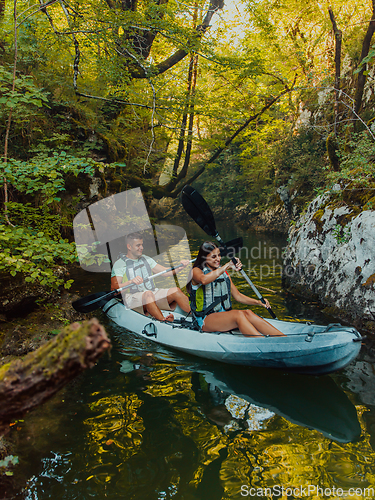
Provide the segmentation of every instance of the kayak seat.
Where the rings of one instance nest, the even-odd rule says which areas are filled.
[[[214,332],[206,332],[202,330],[201,329],[201,333],[205,334],[216,335],[222,335],[224,334],[238,336],[242,336],[242,333],[238,330],[233,330],[222,332],[218,331]]]
[[[180,319],[175,319],[172,323],[171,321],[172,326],[178,328],[182,328],[192,330],[199,331],[199,328],[196,328],[196,327],[193,321],[189,321],[185,318],[178,318]]]

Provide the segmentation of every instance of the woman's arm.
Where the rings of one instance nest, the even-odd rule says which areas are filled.
[[[243,304],[253,306],[262,306],[270,309],[270,305],[267,299],[265,299],[265,304],[259,300],[249,297],[241,293],[233,283],[231,279],[231,293],[233,298],[237,301]]]
[[[204,274],[202,270],[197,267],[193,268],[192,279],[193,284],[195,285],[199,284],[206,285],[212,282],[220,276],[231,266],[231,262],[229,262],[215,270],[208,273],[209,274]]]

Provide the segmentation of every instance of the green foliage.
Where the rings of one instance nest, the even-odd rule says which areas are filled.
[[[238,157],[238,147],[234,146],[219,157],[216,164],[210,164],[206,171],[194,184],[200,192],[202,192],[210,205],[221,213],[223,217],[227,216],[233,212],[239,205],[246,203],[247,195],[246,187],[243,181],[243,172]]]
[[[19,226],[13,227],[4,224],[0,224],[0,270],[10,273],[14,277],[18,273],[22,273],[25,277],[25,282],[36,283],[56,289],[63,284],[66,289],[70,287],[73,281],[69,279],[66,283],[59,275],[57,267],[62,264],[73,263],[76,259],[75,244],[62,239],[57,241],[44,234],[44,232],[35,232],[34,230]]]
[[[366,68],[368,64],[373,62],[375,58],[375,45],[372,45],[369,51],[367,56],[362,59],[358,67],[354,72],[354,74],[357,74],[362,71],[365,66]],[[365,76],[369,74],[369,70],[366,69],[364,72]]]
[[[340,160],[340,172],[329,172],[327,176],[332,185],[338,183],[345,185],[350,183],[352,187],[374,187],[375,179],[375,142],[366,131],[360,133],[351,135],[348,140],[341,139],[339,156]]]
[[[276,143],[274,143],[272,150],[271,161],[274,177],[274,182],[277,187],[284,185],[288,186],[290,195],[296,190],[296,195],[303,198],[305,202],[311,199],[314,195],[314,191],[321,186],[325,185],[325,141],[310,130],[306,129],[301,129],[296,133],[285,132]]]
[[[66,216],[51,213],[49,207],[46,205],[35,207],[28,203],[23,204],[15,202],[7,202],[8,214],[10,214],[13,224],[17,226],[22,226],[33,230],[38,233],[43,232],[45,236],[56,241],[60,239],[60,231],[62,226],[71,227],[71,223]]]
[[[50,204],[54,201],[61,201],[57,194],[65,190],[65,178],[70,173],[76,176],[81,173],[92,175],[94,174],[97,163],[91,159],[77,158],[68,154],[64,151],[59,152],[53,152],[51,156],[41,153],[32,158],[28,161],[24,161],[15,159],[9,159],[7,163],[0,162],[0,184],[5,177],[19,192],[32,195],[38,194],[41,198],[42,203]]]
[[[44,91],[36,86],[32,78],[27,75],[18,75],[15,80],[15,91],[12,90],[13,74],[12,72],[7,70],[4,66],[0,66],[0,108],[4,114],[11,109],[20,111],[26,107],[31,106],[41,107],[47,104],[48,100]]]
[[[335,229],[334,227],[333,233],[334,237],[338,244],[344,244],[349,242],[350,238],[350,228],[343,228],[340,224],[336,224]]]
[[[148,195],[158,185],[162,171],[167,183],[171,172],[166,161],[173,163],[185,110],[194,103],[192,164],[199,165],[251,116],[255,115],[274,97],[294,85],[294,90],[251,124],[196,182],[212,205],[228,212],[245,203],[261,207],[281,201],[274,191],[281,186],[287,186],[290,195],[297,193],[300,206],[312,197],[316,189],[326,187],[326,183],[358,178],[371,184],[373,146],[363,138],[354,138],[340,158],[342,172],[329,172],[327,180],[325,139],[331,131],[333,92],[320,102],[320,88],[333,84],[332,27],[326,7],[309,0],[302,5],[300,1],[247,0],[247,11],[237,17],[238,31],[230,30],[231,20],[212,22],[209,36],[197,37],[195,28],[201,21],[208,5],[203,0],[180,2],[156,2],[152,0],[99,2],[77,0],[66,15],[58,2],[48,6],[48,17],[42,11],[26,19],[20,13],[18,35],[18,61],[15,91],[11,91],[13,50],[11,8],[4,13],[5,62],[0,67],[0,127],[5,130],[7,117],[12,109],[13,118],[7,163],[0,163],[0,184],[6,179],[14,197],[7,207],[14,228],[7,227],[11,252],[4,261],[13,273],[29,265],[19,248],[26,252],[20,241],[31,244],[30,265],[37,262],[36,242],[40,239],[44,254],[43,265],[51,264],[50,271],[61,261],[68,261],[74,252],[71,247],[54,248],[62,242],[61,233],[71,224],[60,202],[79,190],[86,194],[92,177],[99,168],[101,179],[111,193],[141,185]],[[345,37],[345,47],[353,67],[360,62],[354,60],[360,51],[363,21],[368,18],[368,7],[352,0],[334,0],[331,4]],[[188,56],[163,74],[157,74],[155,67],[178,49],[186,49]],[[200,54],[195,93],[188,101],[189,54]],[[314,112],[311,122],[316,129],[302,129],[300,123],[303,109]],[[77,47],[81,55],[77,77],[78,96],[72,82],[73,63]],[[43,278],[31,267],[27,278],[54,283],[52,277]],[[147,69],[149,78],[133,78],[142,66]],[[89,248],[81,248],[82,258],[91,259]],[[22,1],[18,5],[19,13],[29,5]],[[366,62],[374,56],[371,50]]]

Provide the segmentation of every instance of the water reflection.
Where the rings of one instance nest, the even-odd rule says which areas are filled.
[[[235,394],[237,399],[231,398],[231,404],[225,404],[235,418],[237,411],[241,420],[247,419],[247,426],[251,429],[257,430],[257,424],[262,420],[266,421],[275,414],[279,415],[296,424],[320,431],[323,435],[340,442],[350,442],[355,440],[360,436],[361,430],[355,407],[344,393],[329,376],[321,377],[308,377],[287,373],[276,372],[272,370],[233,368],[225,369],[220,366],[210,370],[201,370],[205,383],[209,389],[209,394],[221,392],[224,402],[228,401],[228,395]],[[247,418],[246,412],[252,414],[252,419]],[[270,412],[256,410],[260,407]]]

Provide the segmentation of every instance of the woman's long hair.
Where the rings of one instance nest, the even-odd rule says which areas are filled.
[[[201,269],[205,266],[207,256],[214,250],[220,247],[214,242],[209,241],[205,241],[200,247],[198,253],[198,255],[193,265],[193,268],[197,267]],[[186,284],[187,291],[190,295],[192,283],[192,271],[191,271],[187,285]]]

